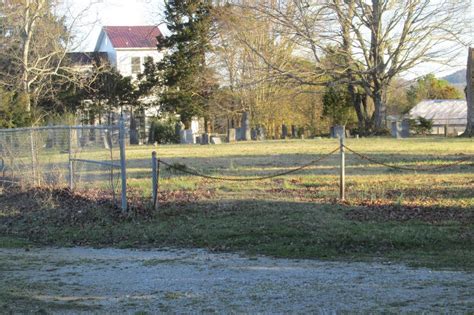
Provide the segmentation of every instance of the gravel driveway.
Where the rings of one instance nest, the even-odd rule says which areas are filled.
[[[385,311],[402,312],[474,312],[474,273],[415,269],[396,264],[332,262],[309,260],[293,260],[210,253],[204,250],[139,250],[72,248],[43,248],[27,251],[16,249],[0,249],[0,311],[42,311],[62,313],[94,312],[147,313],[162,312],[185,313],[193,312],[298,313],[317,313]]]

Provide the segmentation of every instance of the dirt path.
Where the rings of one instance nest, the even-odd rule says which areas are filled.
[[[28,251],[7,249],[0,249],[0,311],[46,311],[55,313],[108,311],[125,313],[146,312],[169,312],[178,313],[201,312],[243,312],[294,313],[348,311],[370,311],[385,310],[397,312],[435,311],[440,312],[468,312],[474,310],[474,274],[470,273],[409,268],[405,266],[370,263],[325,262],[310,260],[290,260],[261,257],[252,258],[231,254],[215,254],[200,250],[163,250],[155,251],[80,248],[45,248]]]

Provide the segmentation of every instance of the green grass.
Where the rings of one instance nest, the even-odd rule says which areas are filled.
[[[357,260],[377,259],[401,261],[417,266],[474,270],[474,167],[472,163],[434,172],[408,172],[396,171],[363,161],[347,152],[347,202],[338,204],[338,154],[318,164],[298,173],[279,178],[253,182],[230,182],[209,180],[177,173],[162,166],[160,182],[161,202],[159,210],[146,216],[136,214],[127,219],[117,218],[116,212],[104,206],[98,208],[93,200],[80,215],[59,202],[31,200],[31,207],[16,207],[6,195],[0,195],[0,204],[9,205],[0,210],[0,233],[13,245],[17,236],[38,244],[111,246],[124,247],[148,247],[167,246],[202,247],[214,250],[242,251],[251,255],[264,254],[279,257]],[[149,162],[151,151],[156,150],[160,158],[170,163],[185,164],[200,172],[212,175],[249,178],[285,171],[304,164],[337,147],[337,140],[312,140],[255,142],[204,146],[175,145],[154,147],[149,146],[133,147],[127,150],[129,187],[138,192],[132,199],[148,205],[151,192]],[[426,138],[398,140],[379,138],[347,140],[347,146],[374,158],[395,165],[426,167],[440,165],[474,154],[474,141],[469,139]],[[22,214],[22,220],[11,219]]]
[[[24,238],[15,237],[7,236],[0,236],[0,248],[27,248],[33,245],[32,242]]]

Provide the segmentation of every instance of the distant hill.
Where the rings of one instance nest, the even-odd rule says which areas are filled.
[[[441,78],[442,79],[447,81],[452,84],[457,86],[462,85],[466,85],[466,69],[461,69],[463,70],[460,70],[451,74]]]

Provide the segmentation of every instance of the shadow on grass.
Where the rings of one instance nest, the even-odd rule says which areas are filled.
[[[24,237],[36,243],[52,245],[80,245],[134,247],[160,247],[164,246],[199,247],[222,251],[243,251],[250,254],[264,254],[278,257],[332,259],[361,259],[365,257],[403,257],[405,253],[421,257],[431,257],[436,252],[441,266],[460,268],[474,268],[474,220],[472,210],[422,206],[412,209],[390,205],[366,204],[350,205],[333,203],[323,200],[315,202],[268,200],[217,200],[203,199],[200,194],[190,196],[180,193],[161,196],[160,210],[121,216],[116,210],[81,196],[76,206],[76,196],[66,194],[31,194],[25,195],[0,195],[0,204],[8,206],[0,211],[0,236]]]
[[[291,170],[323,157],[319,154],[301,154],[260,155],[240,156],[242,155],[206,158],[194,157],[186,158],[180,157],[163,159],[168,163],[182,165],[209,175],[224,176],[262,176]],[[466,155],[450,155],[441,157],[435,155],[379,154],[367,154],[373,159],[396,166],[428,168],[454,163],[469,157]],[[392,173],[416,173],[412,171],[403,171],[371,163],[347,152],[346,157],[346,170],[348,174],[359,175],[386,175]],[[331,175],[336,173],[340,163],[338,153],[333,155],[309,168],[297,172],[296,175]],[[422,171],[418,172],[428,176],[432,174],[456,174],[463,173],[470,174],[474,173],[474,156],[470,161],[444,169]],[[143,170],[150,168],[151,162],[147,159],[136,159],[127,161],[129,176],[135,178],[145,178],[150,176],[150,171]],[[167,167],[162,167],[162,174],[169,177],[178,176],[188,176],[187,174],[171,170]]]

